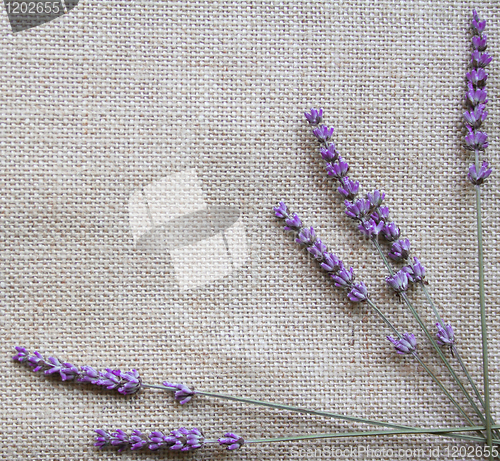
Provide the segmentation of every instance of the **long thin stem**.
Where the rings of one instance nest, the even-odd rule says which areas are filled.
[[[344,415],[325,411],[305,409],[304,408],[276,403],[223,394],[196,390],[196,394],[214,398],[240,402],[248,404],[261,406],[300,413],[332,418],[346,421],[362,423],[377,426],[401,430],[417,431],[422,429],[421,428],[382,422],[365,418]],[[151,388],[169,391],[177,391],[178,389],[162,385],[144,384],[141,385],[145,388]],[[453,434],[452,437],[463,439],[462,436]],[[480,439],[484,442],[485,438],[484,437]]]
[[[484,267],[482,232],[481,199],[481,194],[480,185],[476,185],[476,204],[477,226],[478,256],[479,284],[481,320],[482,345],[483,359],[483,371],[484,393],[486,420],[486,427],[487,443],[490,449],[490,454],[492,447],[492,439],[491,416],[488,371],[488,355],[487,330],[485,300]],[[475,159],[476,171],[480,172],[478,151],[476,148],[475,153]]]

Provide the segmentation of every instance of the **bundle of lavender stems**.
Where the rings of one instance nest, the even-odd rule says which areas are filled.
[[[336,189],[344,201],[345,212],[353,221],[360,232],[369,239],[387,272],[385,282],[407,308],[465,398],[468,405],[465,409],[420,356],[414,333],[400,330],[388,316],[378,307],[366,284],[356,279],[354,269],[350,267],[321,240],[314,228],[304,224],[298,214],[291,212],[283,201],[274,208],[275,215],[284,222],[284,230],[293,234],[296,242],[316,260],[320,268],[330,276],[335,286],[344,291],[351,302],[367,304],[388,328],[386,337],[397,354],[405,355],[416,361],[445,395],[468,424],[462,427],[430,428],[411,427],[364,418],[258,400],[250,398],[194,389],[186,385],[166,381],[161,384],[146,384],[137,370],[125,371],[109,368],[99,371],[89,365],[77,366],[52,356],[46,357],[37,351],[30,353],[25,347],[17,346],[14,360],[29,366],[36,372],[60,377],[61,380],[95,386],[127,396],[133,396],[148,389],[171,392],[175,400],[182,405],[189,403],[196,395],[300,413],[383,427],[379,431],[339,432],[320,434],[285,435],[271,438],[246,440],[232,431],[226,431],[218,438],[208,439],[200,428],[182,428],[150,432],[96,429],[95,446],[99,448],[111,447],[119,450],[151,450],[193,451],[211,444],[217,444],[232,451],[249,444],[294,441],[300,440],[396,434],[431,434],[487,444],[484,452],[491,460],[496,452],[494,445],[500,445],[500,425],[496,425],[491,416],[488,379],[488,362],[481,217],[481,187],[492,171],[487,161],[481,161],[480,155],[488,146],[486,133],[479,131],[487,116],[486,81],[488,76],[484,69],[492,59],[486,52],[487,38],[483,32],[486,24],[474,10],[471,25],[473,34],[472,39],[471,70],[467,74],[466,111],[463,115],[467,132],[464,147],[474,153],[474,162],[470,167],[467,175],[476,192],[480,306],[483,346],[483,396],[466,367],[456,343],[455,333],[451,323],[445,322],[426,288],[426,269],[418,257],[413,255],[410,241],[402,236],[401,228],[391,220],[389,208],[384,205],[385,193],[376,189],[360,197],[360,183],[349,175],[350,167],[345,158],[338,153],[332,139],[334,129],[323,123],[323,109],[311,109],[305,116],[320,147],[319,151],[324,162],[327,175],[336,182]],[[435,328],[428,328],[406,293],[411,284],[422,290],[436,318]]]

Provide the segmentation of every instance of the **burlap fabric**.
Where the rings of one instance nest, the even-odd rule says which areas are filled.
[[[402,436],[246,446],[232,454],[214,445],[193,454],[99,452],[93,446],[93,429],[149,430],[199,426],[211,440],[230,430],[248,438],[375,428],[199,397],[182,407],[168,393],[145,391],[132,397],[48,378],[11,361],[13,346],[22,345],[82,365],[139,370],[146,383],[182,382],[197,388],[410,425],[457,426],[466,423],[417,364],[395,354],[384,336],[389,332],[368,308],[351,303],[281,229],[271,208],[283,198],[367,284],[374,299],[402,331],[415,331],[422,355],[455,394],[459,394],[402,303],[385,287],[383,265],[343,212],[342,203],[325,174],[316,146],[302,115],[312,106],[324,106],[326,121],[336,128],[334,139],[365,192],[377,187],[385,191],[394,217],[428,271],[429,289],[445,318],[455,326],[464,359],[477,382],[481,379],[480,321],[477,284],[474,190],[464,177],[471,159],[464,149],[461,117],[470,42],[468,26],[474,5],[488,22],[489,50],[494,59],[489,70],[488,157],[496,171],[484,189],[487,305],[489,316],[492,404],[496,419],[500,419],[498,272],[500,261],[497,231],[500,219],[499,144],[500,35],[498,2],[440,1],[243,2],[83,1],[70,14],[30,30],[12,35],[6,14],[2,13],[0,40],[1,144],[2,340],[0,460],[137,460],[175,459],[220,460],[343,459],[334,450],[361,449],[345,459],[393,459],[364,451],[383,447],[407,451],[406,459],[455,459],[451,451],[470,444],[431,436]],[[429,326],[435,320],[419,289],[409,294]],[[429,449],[440,450],[439,456],[429,456]]]

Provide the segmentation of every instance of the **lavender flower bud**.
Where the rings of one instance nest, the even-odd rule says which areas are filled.
[[[348,296],[351,301],[356,302],[361,302],[366,300],[368,296],[367,288],[363,282],[355,283],[352,289],[349,293]]]
[[[43,372],[46,374],[60,373],[61,370],[63,366],[56,357],[49,357],[47,361],[45,362],[46,364],[49,368]]]
[[[287,218],[288,216],[288,212],[286,204],[283,202],[279,202],[278,206],[273,208],[274,211],[276,216],[279,218]]]
[[[425,269],[420,262],[415,256],[414,259],[414,264],[406,266],[401,269],[403,271],[407,274],[409,281],[414,283],[423,281],[425,277]]]
[[[341,156],[340,158],[339,156],[338,163],[332,164],[330,163],[325,166],[328,175],[333,177],[339,180],[347,175],[347,174],[349,170],[349,166],[344,160]]]
[[[474,89],[472,85],[473,84],[470,84],[468,92],[466,94],[466,99],[470,105],[474,107],[479,104],[487,104],[488,100],[486,99],[487,97],[487,91],[480,88]]]
[[[118,448],[118,452],[122,452],[123,451],[127,448],[129,447],[129,440],[127,434],[123,431],[119,429],[115,431],[117,432],[112,433],[110,437],[110,443],[113,447]]]
[[[308,246],[312,245],[316,239],[315,231],[314,231],[313,227],[309,227],[311,228],[302,228],[299,233],[296,239],[296,243],[302,244]]]
[[[407,238],[402,240],[399,240],[393,243],[391,247],[391,251],[387,254],[390,258],[396,261],[402,261],[407,259],[409,255],[410,251],[410,242]]]
[[[332,278],[335,282],[336,287],[346,287],[344,288],[351,287],[351,286],[354,279],[354,272],[352,267],[348,270],[344,267],[342,267],[340,271],[336,274],[330,274]]]
[[[283,228],[286,230],[297,230],[301,228],[302,227],[302,223],[300,219],[296,213],[291,217],[288,217],[285,221],[286,226]]]
[[[471,131],[465,138],[466,145],[465,146],[466,149],[473,151],[477,150],[484,151],[488,146],[487,138],[488,138],[487,134],[482,132],[476,131],[477,132]]]
[[[416,340],[413,334],[408,333],[404,333],[401,339],[394,338],[391,336],[387,336],[387,338],[394,346],[397,353],[404,355],[412,353],[416,350]]]
[[[328,147],[329,148],[321,148],[320,151],[322,157],[326,162],[331,163],[335,162],[338,159],[339,155],[333,143],[330,143]]]
[[[478,51],[476,50],[472,52],[471,57],[471,65],[475,68],[483,68],[487,66],[492,60],[492,58],[488,53],[484,53],[482,54]]]
[[[129,395],[137,393],[142,387],[142,380],[137,370],[133,369],[132,371],[128,372],[120,372],[121,383],[121,387],[118,388],[118,392],[124,395]]]
[[[343,268],[343,264],[341,260],[335,255],[330,253],[324,253],[323,256],[323,262],[321,266],[325,271],[330,272],[336,272]]]
[[[371,214],[371,218],[375,220],[374,221],[378,223],[378,222],[382,221],[386,222],[389,218],[390,211],[388,207],[379,207],[375,212]]]
[[[488,75],[483,68],[478,68],[478,69],[474,69],[470,72],[466,74],[466,76],[470,83],[471,84],[477,87],[478,86],[483,87],[486,82]]]
[[[365,199],[358,199],[356,202],[352,203],[348,201],[344,201],[346,208],[346,214],[353,219],[357,220],[361,220],[369,213],[371,206],[370,201]]]
[[[150,442],[148,446],[149,449],[153,451],[160,449],[160,448],[168,446],[169,440],[171,440],[173,444],[177,440],[170,439],[170,437],[163,434],[162,432],[158,431],[153,431],[149,436],[149,440]]]
[[[224,436],[218,439],[218,441],[221,446],[224,445],[226,446],[228,450],[235,450],[240,448],[244,443],[244,439],[233,433],[229,433],[224,434]]]
[[[443,327],[440,323],[436,323],[437,331],[436,335],[437,339],[437,343],[441,346],[446,345],[451,346],[455,343],[454,332],[452,327],[449,323]]]
[[[110,444],[111,436],[108,432],[104,431],[105,430],[103,430],[99,429],[94,431],[98,434],[98,437],[96,437],[96,443],[93,445],[99,448],[103,448]]]
[[[484,51],[487,47],[487,36],[483,34],[482,38],[481,36],[473,36],[472,39],[472,44],[474,48],[475,49],[479,51]]]
[[[97,384],[97,382],[100,379],[99,372],[93,368],[89,366],[81,366],[80,369],[81,370],[79,375],[77,379],[77,382],[86,383]]]
[[[382,203],[385,197],[385,193],[376,190],[372,193],[367,193],[367,198],[371,204],[373,208],[378,208]]]
[[[322,125],[317,128],[313,130],[313,133],[316,138],[320,141],[324,141],[325,142],[329,141],[333,134],[334,130],[334,127],[330,128],[324,125]]]
[[[26,348],[18,346],[16,346],[15,349],[17,351],[16,355],[12,357],[13,360],[21,362],[25,362],[29,360],[29,354]]]
[[[386,240],[392,242],[398,240],[400,236],[400,228],[393,222],[389,222],[391,223],[386,224],[383,230],[383,234]]]
[[[72,380],[78,377],[79,376],[79,372],[78,368],[74,365],[70,363],[66,362],[64,362],[62,367],[59,372],[61,377],[62,381]]]
[[[481,166],[478,174],[475,164],[472,164],[469,169],[468,178],[471,183],[475,185],[481,185],[485,179],[489,177],[492,172],[492,170],[489,166],[487,161],[484,161]]]
[[[341,182],[341,186],[337,189],[340,194],[346,199],[350,201],[354,200],[359,190],[359,185],[360,187],[359,181],[354,182],[346,175]]]
[[[393,275],[395,276],[386,277],[386,281],[389,286],[397,293],[401,293],[407,290],[409,281],[408,274],[402,270]]]
[[[475,9],[473,12],[473,19],[471,24],[473,29],[477,34],[481,34],[484,30],[486,25],[486,20],[481,20],[478,15]]]
[[[129,439],[130,449],[133,450],[138,450],[142,448],[147,445],[147,441],[144,434],[137,430],[134,430],[130,436]]]
[[[372,219],[367,220],[369,221],[365,221],[361,223],[358,227],[359,230],[365,235],[370,238],[376,238],[380,232],[381,232],[384,227],[384,222],[380,221],[378,224]]]
[[[120,386],[121,382],[121,370],[116,370],[106,369],[106,371],[98,373],[100,377],[95,384],[106,387],[108,390],[112,390],[116,389]]]
[[[470,126],[471,128],[476,129],[480,127],[483,121],[487,118],[488,112],[485,110],[486,106],[482,104],[478,104],[473,110],[465,112],[463,116],[465,120]],[[471,130],[469,128],[469,133]]]
[[[327,250],[327,246],[319,239],[317,239],[313,245],[307,248],[308,252],[310,252],[314,258],[318,260],[322,260],[323,259],[323,255]]]
[[[170,436],[176,439],[174,444],[169,447],[170,450],[187,451],[192,451],[202,447],[204,443],[204,437],[201,431],[195,428],[189,430],[185,428],[181,428],[177,430],[171,431]]]
[[[165,382],[163,384],[164,386],[179,389],[175,393],[175,399],[182,405],[189,402],[196,393],[193,389],[191,389],[183,384],[176,384]]]
[[[46,367],[47,367],[45,360],[41,354],[37,351],[35,351],[33,356],[29,356],[28,362],[30,366],[34,367],[33,372],[37,372],[41,370]]]
[[[310,112],[311,113],[304,113],[305,118],[306,118],[309,123],[309,124],[314,126],[317,125],[322,122],[322,119],[323,111],[321,108],[319,109],[312,108]]]

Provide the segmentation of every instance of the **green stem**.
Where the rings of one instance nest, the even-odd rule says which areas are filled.
[[[491,451],[492,447],[492,439],[491,416],[488,371],[488,356],[487,333],[485,298],[484,267],[482,232],[481,199],[481,193],[480,186],[476,184],[476,203],[477,225],[478,259],[479,281],[480,304],[481,320],[482,345],[483,361],[484,401],[485,399],[486,427],[487,443],[490,449],[490,459],[492,459]],[[478,151],[476,148],[475,153],[475,158],[476,172],[480,172]]]
[[[445,329],[445,325],[437,309],[437,308],[432,300],[428,291],[423,282],[424,281],[420,281],[420,285],[423,290],[424,293],[426,298],[432,309],[438,321],[442,327],[444,329]]]

